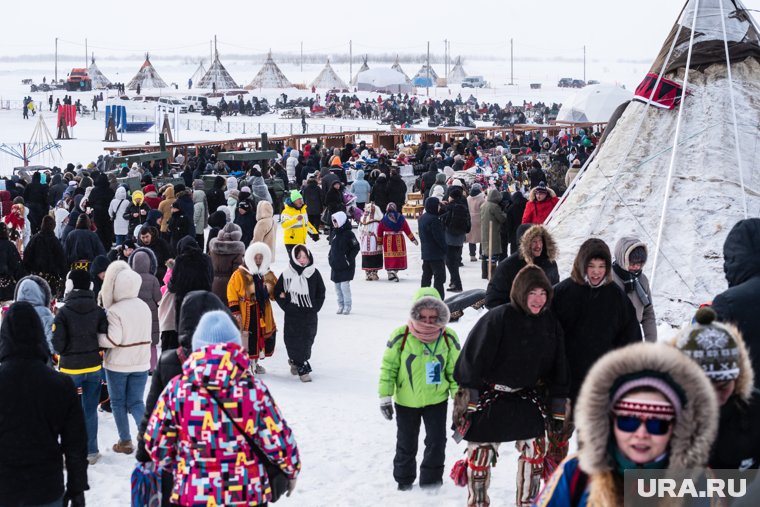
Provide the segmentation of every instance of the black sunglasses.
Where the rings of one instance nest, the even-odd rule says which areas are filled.
[[[668,420],[654,418],[644,419],[634,416],[618,415],[615,416],[616,426],[619,430],[628,433],[633,433],[639,428],[642,422],[643,422],[648,433],[652,435],[659,436],[665,435],[668,431],[671,425],[672,421]]]

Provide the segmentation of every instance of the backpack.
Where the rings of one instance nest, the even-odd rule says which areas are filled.
[[[470,232],[471,226],[471,219],[468,207],[465,206],[459,203],[452,203],[448,205],[448,209],[445,215],[445,224],[449,233],[455,235],[466,234]]]

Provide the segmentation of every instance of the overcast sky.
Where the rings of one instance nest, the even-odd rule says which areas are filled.
[[[638,0],[631,2],[616,0],[520,0],[411,2],[407,0],[354,1],[338,0],[307,1],[303,0],[252,2],[218,0],[213,2],[194,0],[179,2],[132,0],[121,2],[97,2],[78,0],[37,0],[32,3],[11,0],[4,5],[4,25],[0,33],[0,56],[53,53],[55,37],[59,38],[59,54],[84,54],[84,39],[88,38],[89,48],[100,58],[149,52],[154,55],[206,55],[213,35],[218,35],[220,53],[260,53],[269,50],[298,53],[303,40],[304,52],[347,53],[349,39],[353,40],[353,54],[394,52],[423,54],[430,40],[432,53],[443,53],[444,39],[450,39],[452,55],[509,54],[508,38],[515,38],[515,57],[580,58],[585,44],[589,59],[614,60],[652,60],[684,4],[679,0]],[[745,0],[748,9],[760,9],[760,0]]]

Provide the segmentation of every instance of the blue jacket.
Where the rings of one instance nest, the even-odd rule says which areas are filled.
[[[446,256],[447,248],[445,228],[439,217],[438,211],[439,199],[430,197],[425,202],[425,212],[420,217],[418,221],[418,229],[421,246],[421,259],[424,261],[435,261],[444,260]]]
[[[368,202],[371,188],[368,182],[364,178],[364,170],[358,170],[355,175],[355,180],[351,186],[351,191],[356,197],[356,203],[364,203]]]
[[[546,484],[543,491],[533,504],[534,507],[584,507],[587,505],[589,493],[588,484],[588,476],[579,468],[577,456],[569,456],[564,462],[560,464]],[[579,500],[574,505],[572,496]],[[583,486],[583,492],[575,490]]]

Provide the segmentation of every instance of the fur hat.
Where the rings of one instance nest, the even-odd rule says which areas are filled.
[[[519,253],[523,260],[528,264],[534,264],[535,262],[531,250],[531,243],[535,238],[540,237],[543,242],[542,257],[546,257],[550,261],[554,261],[558,254],[558,248],[555,241],[547,229],[543,225],[538,224],[530,226],[520,237],[519,242]]]
[[[65,292],[67,293],[73,290],[93,290],[93,284],[89,273],[85,270],[73,270],[68,273],[65,285]]]
[[[605,284],[612,282],[611,255],[609,248],[605,242],[598,238],[588,238],[581,246],[575,258],[571,274],[572,281],[582,285],[586,285],[586,267],[592,259],[600,259],[605,261]]]
[[[529,292],[534,289],[539,288],[546,290],[547,299],[542,312],[549,308],[553,292],[552,286],[546,275],[542,269],[532,264],[528,264],[519,271],[512,285],[510,293],[510,301],[521,310],[528,315],[532,314],[528,307],[527,300]]]
[[[434,309],[438,311],[438,318],[435,324],[441,327],[445,327],[449,323],[450,317],[450,312],[447,305],[443,302],[437,290],[431,287],[425,287],[419,289],[415,294],[413,303],[410,312],[410,319],[417,321],[421,319],[420,311],[423,309]]]
[[[254,242],[245,251],[244,259],[245,265],[249,272],[253,274],[258,274],[262,276],[268,272],[271,264],[272,253],[268,245],[262,242]],[[260,267],[255,262],[255,258],[257,254],[262,254],[263,259]]]

